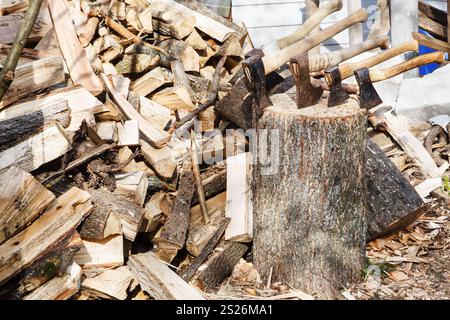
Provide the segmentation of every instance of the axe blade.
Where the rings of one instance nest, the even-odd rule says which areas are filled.
[[[309,67],[309,60],[308,53],[304,53],[295,57],[290,60],[290,69],[296,84],[297,100],[297,106],[299,109],[311,106],[317,103],[320,99],[323,93],[323,89],[320,87],[314,86],[311,82],[310,72]]]
[[[383,103],[382,99],[381,99],[373,85],[370,77],[370,73],[368,68],[361,68],[363,69],[355,70],[354,74],[360,89],[360,106],[365,109],[369,110]]]
[[[350,97],[347,93],[342,86],[342,79],[340,71],[338,67],[333,67],[325,70],[325,76],[331,78],[330,94],[328,100],[328,107],[334,107],[342,104],[346,102]]]

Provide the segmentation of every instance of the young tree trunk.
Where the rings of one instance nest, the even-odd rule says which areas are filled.
[[[321,298],[335,298],[335,293],[349,282],[357,280],[361,273],[364,262],[367,224],[366,217],[364,170],[366,143],[366,113],[354,103],[333,108],[314,107],[294,110],[278,105],[267,108],[258,125],[260,138],[264,129],[269,129],[268,150],[273,150],[273,145],[278,144],[279,156],[279,165],[276,172],[268,175],[260,158],[256,165],[254,181],[254,245],[253,250],[255,267],[266,281],[271,273],[272,281],[285,281],[291,285],[312,294],[316,294]],[[278,130],[278,138],[274,139],[270,132],[273,128]],[[258,141],[260,150],[262,141]]]

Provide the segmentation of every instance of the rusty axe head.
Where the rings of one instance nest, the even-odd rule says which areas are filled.
[[[355,71],[354,74],[358,84],[360,93],[359,95],[361,108],[365,108],[367,110],[371,109],[379,105],[383,102],[379,95],[374,87],[370,77],[369,68],[362,68]]]
[[[330,93],[328,101],[328,107],[333,107],[345,103],[349,98],[349,96],[342,86],[342,80],[341,73],[339,67],[333,67],[325,70],[325,77],[326,81],[330,88]]]
[[[314,86],[311,82],[308,53],[304,53],[295,57],[290,60],[290,69],[292,74],[295,81],[296,88],[297,94],[297,105],[298,109],[307,107],[316,104],[319,100],[323,93],[323,89],[320,87]]]

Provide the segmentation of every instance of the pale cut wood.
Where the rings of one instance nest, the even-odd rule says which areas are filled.
[[[0,17],[0,43],[5,44],[12,44],[18,31],[19,30],[24,13],[17,13]],[[43,38],[46,34],[52,27],[50,16],[48,12],[47,8],[41,8],[32,31],[27,41],[28,42],[37,42]]]
[[[11,167],[5,172],[0,175],[0,244],[21,231],[31,222],[35,220],[39,215],[55,198],[53,194],[43,186],[29,173],[15,167]]]
[[[156,0],[151,2],[151,6],[147,9],[156,12],[161,12],[162,14],[163,21],[155,19],[152,27],[160,33],[173,37],[180,40],[184,38],[190,34],[194,28],[196,23],[196,18],[190,10],[180,5],[174,1],[166,0]]]
[[[130,120],[137,120],[139,127],[140,132],[144,138],[156,148],[160,148],[164,146],[170,139],[170,135],[166,132],[154,127],[148,123],[120,93],[114,88],[107,77],[102,73],[102,78],[108,91],[111,95],[114,101],[119,107],[126,117]]]
[[[137,121],[135,120],[126,120],[123,125],[121,123],[117,123],[118,135],[118,145],[121,146],[139,146],[140,144],[139,133],[139,126]]]
[[[205,300],[201,293],[196,289],[188,284],[175,273],[165,264],[158,259],[152,252],[148,252],[148,253],[133,255],[129,258],[128,266],[140,285],[142,289],[146,291],[150,296],[157,300]]]
[[[163,215],[163,212],[160,206],[161,201],[165,196],[165,192],[158,192],[153,194],[149,201],[145,205],[145,211],[144,220],[140,228],[140,232],[145,232],[150,233],[156,230],[160,223],[161,223],[161,219]]]
[[[88,112],[94,114],[110,111],[107,107],[87,90],[80,86],[74,86],[76,87],[65,88],[36,98],[32,98],[18,102],[1,111],[0,114],[0,120],[4,120],[9,119],[45,109],[59,103],[63,103],[67,102],[72,115],[73,114],[79,112]]]
[[[143,96],[147,96],[149,94],[153,92],[165,84],[172,83],[172,80],[168,77],[167,73],[163,71],[162,67],[157,67],[134,81],[131,85],[130,89],[134,92]]]
[[[151,122],[155,126],[163,130],[167,127],[168,123],[174,120],[174,118],[171,114],[171,110],[159,104],[154,101],[144,97],[140,95],[139,111],[140,113],[146,120]]]
[[[44,58],[31,62],[20,65],[17,67],[14,73],[14,79],[4,97],[0,102],[0,110],[14,102],[19,100],[27,96],[32,93],[62,82],[65,81],[63,61],[61,57],[51,56],[50,57]]]
[[[5,150],[0,153],[0,172],[12,166],[16,166],[28,172],[37,169],[42,165],[51,161],[61,156],[70,150],[71,150],[71,146],[64,133],[62,128],[56,124],[52,124],[37,134],[9,149]]]
[[[252,187],[251,153],[244,153],[227,158],[227,194],[226,209],[225,216],[231,218],[231,220],[225,232],[225,240],[231,240],[248,243],[252,241],[253,237],[253,210]]]
[[[108,143],[117,142],[118,136],[116,122],[114,121],[105,121],[96,124],[96,131],[97,133],[102,139],[103,140]]]
[[[207,42],[202,38],[198,32],[194,29],[192,32],[184,41],[196,50],[201,51],[202,51],[206,50],[207,46]]]
[[[77,188],[73,187],[55,201],[53,205],[30,226],[18,234],[1,245],[0,250],[2,257],[0,261],[0,285],[27,267],[34,261],[45,254],[54,245],[77,227],[85,216],[89,214],[93,208],[91,204],[90,195],[86,192]],[[20,256],[20,260],[16,258]]]
[[[131,172],[133,173],[115,174],[116,184],[116,188],[113,193],[119,195],[129,200],[142,207],[144,203],[148,185],[148,181],[145,172]]]
[[[175,87],[169,87],[171,88],[166,88],[153,95],[151,98],[154,101],[172,110],[179,109],[185,110],[189,112],[193,111],[195,107],[189,95],[189,94],[185,88]]]
[[[3,16],[14,12],[27,7],[28,5],[28,0],[1,0],[0,3],[0,15]]]
[[[153,31],[152,11],[152,9],[153,8],[149,7],[148,8],[141,12],[138,16],[138,18],[140,22],[142,27],[139,31],[142,31],[146,33],[152,33]]]
[[[123,266],[116,269],[111,270],[107,270],[95,277],[85,279],[81,284],[81,288],[87,291],[93,295],[100,298],[109,299],[125,300],[127,297],[127,291],[130,285],[133,280],[133,276],[127,267]]]
[[[429,178],[434,178],[441,177],[442,174],[434,161],[421,142],[410,132],[408,127],[397,117],[390,113],[384,113],[384,125],[386,129],[392,137],[411,158],[415,160],[416,164],[420,167],[423,173]]]
[[[66,276],[58,277],[54,278],[35,290],[31,293],[23,298],[25,300],[66,300],[76,294],[80,288],[80,286],[82,271],[80,267],[75,262],[68,268]]]
[[[110,268],[122,266],[124,263],[124,258],[123,235],[113,235],[102,240],[83,240],[83,246],[75,256],[74,261],[84,268],[92,268],[97,267]]]
[[[92,67],[95,72],[103,72],[103,63],[98,56],[96,51],[92,44],[89,43],[84,49],[86,53],[86,55]]]
[[[70,12],[66,0],[48,0],[49,9],[51,14],[53,23],[62,54],[69,70],[71,78],[75,84],[80,84],[96,96],[103,91],[103,86],[100,80],[94,72],[84,51],[77,36],[74,25],[71,22]]]
[[[171,149],[167,146],[163,148],[159,149],[154,148],[147,143],[141,139],[141,151],[143,155],[145,160],[158,175],[165,179],[169,179],[173,177],[177,166]]]
[[[93,38],[94,38],[99,22],[99,18],[97,17],[90,17],[88,20],[82,27],[79,31],[79,38],[80,42],[83,47],[87,47],[90,43]]]

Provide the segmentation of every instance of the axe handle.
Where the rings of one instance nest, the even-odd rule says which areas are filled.
[[[264,65],[266,74],[269,74],[288,62],[291,58],[299,54],[306,52],[351,26],[357,23],[360,23],[366,21],[368,17],[366,10],[362,8],[353,14],[337,23],[311,36],[293,44],[272,55],[266,56],[262,58]]]
[[[377,82],[389,79],[396,76],[400,74],[424,65],[431,63],[436,63],[443,64],[445,61],[445,54],[439,51],[419,56],[389,68],[381,70],[369,70],[370,78],[372,82]]]
[[[357,45],[337,51],[326,54],[314,55],[309,57],[309,66],[310,72],[315,72],[320,71],[326,69],[330,67],[336,66],[342,62],[362,53],[371,50],[375,48],[380,47],[384,49],[388,47],[389,43],[389,38],[386,34],[386,36],[380,36],[363,42]]]
[[[326,3],[322,6],[313,14],[296,30],[291,34],[278,40],[277,39],[278,47],[280,50],[285,48],[304,38],[316,27],[321,23],[321,21],[331,14],[342,9],[343,5],[342,0],[333,0]]]
[[[339,68],[341,75],[342,80],[346,79],[352,76],[355,70],[363,68],[370,68],[374,66],[392,58],[401,54],[409,51],[413,51],[418,52],[419,44],[416,40],[411,40],[393,48],[387,50],[373,57],[358,62],[352,63],[342,64]],[[330,82],[326,81],[330,84]]]

